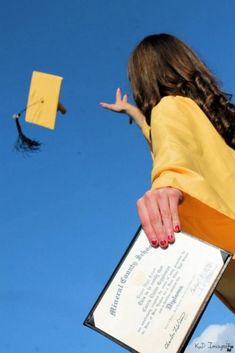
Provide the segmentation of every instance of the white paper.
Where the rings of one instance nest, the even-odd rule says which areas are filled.
[[[206,297],[210,291],[224,264],[220,249],[214,247],[182,233],[177,236],[176,243],[165,250],[151,247],[142,229],[136,241],[93,312],[95,327],[135,350],[142,353],[161,353],[165,352],[176,353],[179,349]]]

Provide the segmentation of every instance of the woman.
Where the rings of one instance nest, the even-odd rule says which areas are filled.
[[[101,103],[101,107],[128,114],[138,124],[149,143],[153,158],[152,181],[152,187],[137,202],[137,207],[142,226],[149,240],[152,245],[166,248],[175,241],[175,232],[179,232],[181,228],[187,232],[234,253],[235,251],[235,107],[230,101],[230,96],[222,92],[216,80],[206,66],[190,48],[174,36],[165,34],[147,36],[134,50],[129,61],[128,70],[136,107],[128,103],[126,94],[122,97],[121,90],[117,89],[116,100],[115,104]],[[231,283],[235,283],[235,261],[232,261],[218,288],[221,297],[231,309],[235,310],[235,284],[231,288]]]

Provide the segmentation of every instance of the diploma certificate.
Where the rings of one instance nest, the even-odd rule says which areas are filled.
[[[167,250],[151,247],[143,230],[140,228],[101,294],[86,319],[84,324],[107,336],[131,352],[148,353],[162,353],[166,352],[175,353],[183,352],[187,342],[199,318],[203,311],[232,255],[225,251],[184,233],[179,234],[174,245],[170,245]]]

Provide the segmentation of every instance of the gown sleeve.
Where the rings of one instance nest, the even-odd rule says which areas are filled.
[[[152,150],[153,156],[152,183],[152,188],[167,186],[177,187],[186,193],[235,220],[235,193],[234,189],[235,173],[235,151],[229,148],[202,111],[192,99],[177,96],[173,97],[169,96],[162,99],[160,103],[153,109],[151,121]]]
[[[151,144],[153,160],[153,166],[151,176],[153,189],[164,187],[176,187],[184,193],[184,201],[179,208],[181,224],[183,230],[235,254],[235,151],[228,146],[217,132],[207,117],[194,101],[188,98],[177,96],[169,96],[163,98],[157,106],[153,108],[151,118]],[[228,277],[225,284],[219,286],[220,297],[231,309],[235,310],[235,280],[235,271],[235,257],[228,273]]]

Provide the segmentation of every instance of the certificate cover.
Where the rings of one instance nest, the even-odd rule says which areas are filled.
[[[228,263],[232,257],[230,253],[182,232],[177,237],[175,244],[166,250],[151,247],[143,230],[140,227],[135,236],[114,272],[84,322],[85,325],[105,335],[131,352],[142,353],[162,353],[166,352],[175,353],[183,352],[190,337],[196,325]]]

